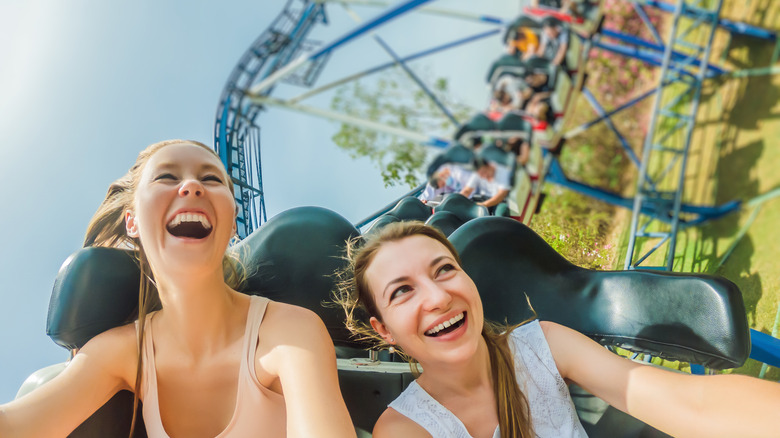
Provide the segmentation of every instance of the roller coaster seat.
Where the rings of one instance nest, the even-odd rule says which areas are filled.
[[[368,235],[374,233],[380,230],[385,226],[391,223],[397,222],[401,221],[401,219],[393,215],[387,213],[378,217],[363,234]]]
[[[469,133],[475,132],[492,131],[496,131],[496,124],[483,113],[480,112],[474,115],[470,120],[459,127],[454,136],[456,140],[461,142],[464,141],[464,136]]]
[[[386,213],[402,220],[414,220],[425,221],[432,213],[432,209],[417,198],[412,196],[408,196],[400,200],[393,209],[392,209]]]
[[[532,124],[521,115],[514,112],[507,112],[497,123],[497,129],[500,131],[511,131],[525,134],[522,137],[527,141],[532,141],[532,137],[533,129]]]
[[[460,143],[454,143],[442,153],[436,156],[428,167],[426,173],[426,175],[429,179],[443,164],[454,163],[470,166],[473,162],[475,155],[473,150]]]
[[[664,358],[692,363],[715,369],[723,369],[742,366],[750,352],[749,329],[741,294],[736,285],[724,278],[702,274],[686,274],[652,271],[594,271],[575,266],[562,257],[531,229],[519,222],[508,218],[486,217],[468,222],[453,233],[450,239],[459,252],[465,269],[475,282],[482,297],[486,318],[511,324],[520,322],[532,316],[533,312],[526,304],[526,294],[540,319],[554,321],[577,330],[606,345],[614,345]]]
[[[453,193],[445,196],[441,203],[435,208],[435,213],[444,211],[449,212],[455,215],[464,223],[472,219],[489,215],[488,209],[486,207],[478,205],[469,199],[458,193]]]
[[[742,366],[750,353],[750,338],[742,296],[736,285],[723,278],[699,274],[680,274],[652,271],[593,271],[577,267],[558,254],[542,239],[522,223],[506,218],[488,217],[473,220],[458,228],[449,238],[460,254],[464,268],[474,281],[481,295],[486,319],[513,324],[534,316],[526,303],[527,296],[539,319],[554,321],[579,331],[605,345],[614,345],[664,358],[698,364],[717,369]],[[659,438],[667,435],[612,407],[573,384],[571,392],[583,426],[591,437]]]
[[[504,75],[510,75],[521,79],[526,69],[525,63],[516,56],[511,54],[504,54],[491,64],[486,77],[486,82],[494,87],[500,77]]]
[[[449,236],[453,232],[466,222],[453,212],[443,210],[441,211],[436,211],[425,223],[441,231],[445,236]]]
[[[529,15],[521,14],[513,21],[509,24],[505,30],[502,40],[506,45],[509,40],[513,35],[513,33],[519,28],[528,28],[533,29],[538,32],[542,27],[541,22],[535,18]]]
[[[535,73],[542,73],[548,76],[547,86],[551,89],[555,89],[559,68],[558,66],[552,64],[549,59],[537,56],[533,56],[525,61],[526,67],[526,76]]]

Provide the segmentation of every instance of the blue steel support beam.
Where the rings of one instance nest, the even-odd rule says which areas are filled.
[[[643,6],[637,3],[632,3],[633,8],[637,13],[647,28],[651,33],[656,43],[663,44],[663,40],[659,33],[657,29],[652,23]]]
[[[340,46],[345,44],[369,31],[382,25],[420,6],[434,0],[409,0],[391,8],[378,16],[364,23],[316,51],[307,57],[303,57],[291,62],[273,73],[256,85],[251,88],[250,93],[255,95],[259,95],[279,80],[287,76],[302,66],[328,54]]]
[[[553,158],[544,182],[549,182],[577,192],[615,206],[631,209],[634,204],[634,199],[624,197],[616,193],[569,179],[565,174],[557,158]],[[685,225],[695,225],[724,216],[738,210],[741,206],[741,202],[735,200],[716,206],[706,206],[687,204],[682,204],[680,208],[681,212],[697,216],[685,222]],[[671,208],[671,201],[669,207],[660,209],[655,205],[648,203],[643,203],[641,207],[642,213],[647,216],[652,216],[654,220],[659,220],[667,223],[671,222],[670,212]]]
[[[603,114],[592,120],[570,130],[563,136],[567,139],[572,138],[577,135],[605,119],[610,117],[622,111],[635,105],[653,94],[657,91],[657,87],[650,90],[624,104],[610,111]]]
[[[722,1],[718,0],[706,11],[694,0],[677,0],[669,40],[664,51],[660,76],[662,83],[674,83],[680,86],[667,88],[661,87],[656,94],[649,126],[649,131],[645,139],[631,222],[625,269],[636,269],[652,253],[662,245],[667,245],[662,266],[656,267],[665,270],[673,270],[677,233],[680,226],[688,226],[693,222],[700,223],[710,218],[701,215],[693,221],[679,217],[683,212],[682,196],[687,159],[700,95],[702,81],[708,76],[708,62]],[[692,44],[689,36],[694,28],[707,32],[706,44],[702,46]],[[650,243],[645,239],[661,239],[649,252],[637,248],[639,239],[643,243]],[[677,62],[673,61],[673,52],[677,50],[687,51],[693,49],[692,54]],[[647,205],[654,205],[659,214],[647,215],[644,211]],[[656,187],[663,187],[663,192],[646,185],[647,178],[653,181]],[[654,230],[650,226],[654,221],[667,223]],[[681,26],[684,18],[693,17],[694,23]],[[639,229],[640,216],[646,216],[645,224]],[[673,138],[669,135],[681,128],[685,129]],[[677,169],[676,174],[667,176],[668,171],[673,167]],[[657,175],[649,173],[651,167],[662,172]],[[694,63],[699,59],[703,60],[698,66]],[[712,211],[713,217],[721,212]],[[670,130],[670,122],[676,126]]]
[[[468,43],[492,36],[500,33],[502,29],[499,28],[476,34],[460,39],[424,50],[402,58],[398,61],[405,63]],[[290,103],[296,103],[307,98],[348,82],[370,75],[395,66],[398,63],[394,61],[386,63],[377,66],[346,77],[297,96],[289,100]]]
[[[776,367],[780,368],[780,339],[771,336],[753,329],[750,330],[751,338],[751,349],[750,358],[767,364]]]
[[[230,108],[230,96],[228,96],[224,104],[224,108],[222,113],[220,127],[219,126],[218,145],[218,153],[222,162],[227,170],[230,171],[230,163],[228,159],[227,125],[228,116]]]
[[[306,23],[309,16],[314,10],[315,4],[311,3],[302,14],[295,26],[288,34],[292,44],[298,45],[302,41],[301,32],[304,28],[304,23]],[[277,56],[273,58],[267,69],[265,74],[260,77],[264,78],[276,70],[278,65],[283,65],[289,62],[289,57],[292,56],[293,51],[289,51],[286,57]]]
[[[633,205],[633,199],[623,197],[618,194],[569,179],[563,171],[557,158],[553,157],[551,161],[549,169],[545,177],[545,182],[553,183],[609,204],[630,209]]]
[[[774,41],[777,37],[776,32],[751,25],[745,23],[737,22],[722,18],[719,18],[717,24],[733,34],[745,35]],[[655,0],[634,0],[638,3],[653,7],[666,12],[675,13],[675,5]],[[684,11],[683,11],[683,15],[692,15]]]
[[[392,49],[381,37],[374,35],[375,39],[383,48],[404,70],[413,80],[426,94],[434,103],[447,117],[456,128],[460,123],[452,113],[424,83]]]
[[[693,91],[694,95],[692,105],[690,127],[687,132],[684,145],[685,151],[682,155],[682,168],[683,170],[687,167],[688,153],[693,133],[693,126],[699,105],[701,92],[701,83],[707,75],[708,71],[708,64],[701,67],[697,76],[697,84]],[[678,190],[676,194],[674,202],[675,214],[673,215],[670,234],[674,236],[669,245],[669,256],[667,267],[670,271],[673,269],[674,256],[676,249],[676,235],[679,225],[679,213],[682,202],[682,192],[685,180],[685,171],[679,173],[678,184]],[[710,55],[714,38],[715,31],[714,29],[710,32],[707,44],[702,57],[704,60],[708,60]],[[720,13],[723,0],[718,0],[717,6],[712,13],[716,19]]]
[[[659,44],[653,43],[634,36],[610,29],[604,28],[600,33],[604,36],[608,37],[633,45],[650,49],[659,52],[659,58],[666,48],[663,43]],[[689,55],[676,51],[672,51],[672,60],[675,61],[686,63],[685,60],[689,59]],[[730,72],[710,63],[707,69],[718,75],[728,73]],[[699,59],[695,59],[689,63],[696,66],[701,66],[701,62]]]
[[[653,50],[648,50],[638,47],[611,43],[598,39],[594,39],[593,46],[619,54],[623,56],[636,59],[661,68],[663,64],[663,53]],[[673,65],[677,64],[677,68],[687,65],[699,65],[699,60],[694,60],[695,62],[689,64],[684,62],[688,59],[675,56],[675,61]],[[706,74],[708,78],[714,77],[728,72],[717,67]],[[682,74],[689,76],[694,76],[686,69],[681,69]]]
[[[610,117],[606,115],[604,109],[592,94],[586,87],[583,87],[582,92],[594,110],[604,121],[609,128],[617,137],[626,153],[634,164],[639,168],[639,160],[635,153],[624,137],[613,123]]]
[[[433,0],[409,0],[390,9],[371,20],[363,24],[315,52],[308,59],[315,60],[320,57],[325,55],[340,46],[365,33],[390,21],[395,18]]]
[[[508,23],[507,21],[499,17],[478,14],[441,8],[425,7],[419,9],[419,12],[448,17],[472,21],[503,25]],[[316,0],[321,3],[333,3],[345,5],[349,4],[380,7],[387,7],[391,3],[382,1],[370,0]]]

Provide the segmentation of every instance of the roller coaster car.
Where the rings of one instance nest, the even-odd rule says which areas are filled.
[[[632,350],[718,369],[740,366],[748,356],[750,343],[744,307],[739,289],[730,281],[714,276],[637,271],[623,272],[592,271],[571,265],[525,225],[507,218],[478,217],[457,228],[449,237],[460,253],[464,268],[479,287],[487,319],[517,323],[532,315],[526,303],[526,294],[541,319],[551,320],[579,330],[602,344],[618,345]],[[249,275],[244,292],[310,308],[322,318],[339,352],[339,384],[355,425],[365,437],[382,411],[413,379],[407,367],[399,363],[370,361],[357,351],[368,346],[354,340],[344,328],[341,309],[322,305],[331,297],[334,270],[343,266],[343,242],[359,233],[348,221],[330,210],[303,206],[283,213],[271,219],[233,249],[240,255]],[[69,349],[79,348],[97,333],[128,322],[135,307],[139,273],[130,253],[121,249],[83,248],[70,257],[59,272],[52,295],[46,331],[55,342]],[[126,391],[115,396],[70,436],[126,436],[130,421],[132,395]],[[584,423],[592,436],[647,436],[648,427],[626,415],[617,417],[608,411],[597,420]],[[53,375],[33,374],[20,392],[26,392]],[[343,356],[359,354],[364,358],[352,359]]]
[[[426,170],[426,175],[429,179],[443,164],[453,163],[470,166],[473,163],[475,156],[473,149],[467,147],[460,143],[457,142],[452,144],[442,153],[436,156]],[[487,120],[494,126],[495,126],[492,121]]]
[[[564,22],[581,25],[598,17],[601,1],[583,0],[571,0],[571,12],[567,13],[560,10],[562,2],[554,0],[539,0],[537,8],[528,6],[523,8],[524,13],[534,17],[539,17],[552,16]]]

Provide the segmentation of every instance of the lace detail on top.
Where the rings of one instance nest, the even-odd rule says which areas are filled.
[[[509,344],[515,358],[515,371],[519,385],[529,401],[532,421],[536,437],[588,437],[577,417],[576,411],[567,387],[559,373],[539,322],[535,320],[515,329],[510,335]],[[432,397],[416,382],[412,382],[397,399],[388,406],[417,423],[435,438],[471,438],[465,426],[455,415]],[[500,438],[500,432],[497,426],[493,438]]]
[[[286,414],[284,397],[261,385],[257,377],[254,362],[258,339],[259,329],[269,300],[263,297],[251,296],[243,342],[244,356],[241,361],[237,385],[236,403],[232,417],[226,428],[215,438],[240,437],[286,437]],[[147,315],[144,337],[142,386],[141,391],[143,398],[143,416],[148,436],[152,438],[169,438],[165,430],[161,419],[157,389],[155,358],[151,321],[156,312]]]

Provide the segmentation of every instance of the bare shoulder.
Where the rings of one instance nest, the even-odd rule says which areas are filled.
[[[397,437],[402,436],[408,438],[430,438],[431,436],[424,428],[412,420],[392,408],[388,408],[380,417],[374,427],[373,434],[374,438],[391,437]]]
[[[265,333],[271,337],[276,345],[291,345],[323,351],[328,349],[333,350],[332,342],[323,322],[317,314],[308,309],[293,305],[270,301],[261,328],[261,333]]]
[[[554,322],[550,321],[546,321],[540,320],[539,324],[543,331],[546,336],[553,335],[564,326]]]
[[[112,375],[121,379],[129,390],[135,383],[136,365],[138,360],[136,328],[134,322],[126,325],[110,329],[92,338],[80,349],[77,355],[88,356],[90,361]]]
[[[589,339],[577,331],[560,324],[550,321],[539,321],[540,326],[549,345],[552,347],[562,343],[580,342],[584,340],[586,341]]]

